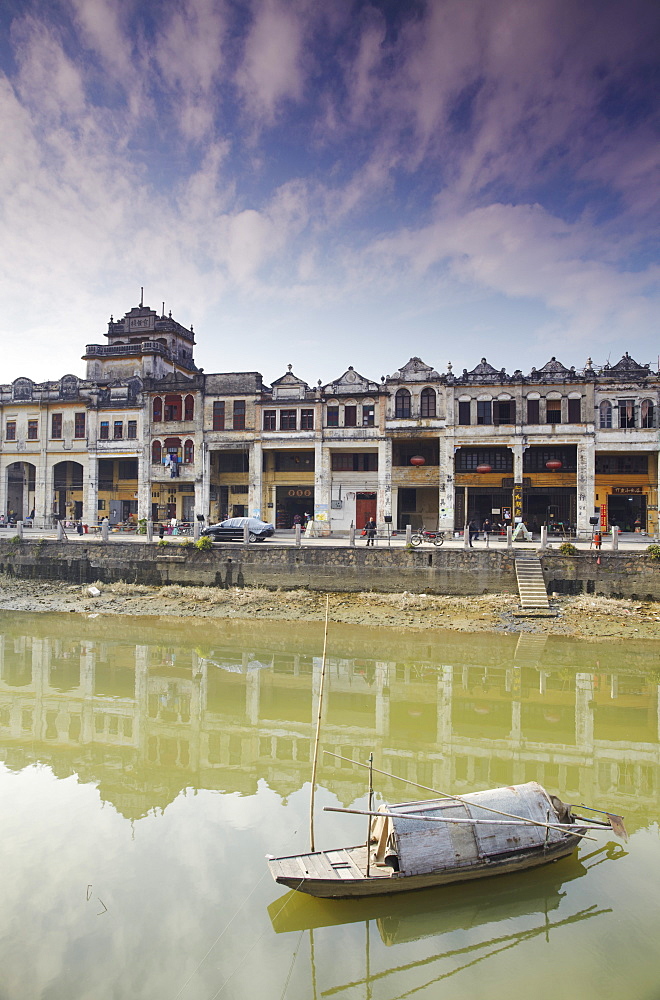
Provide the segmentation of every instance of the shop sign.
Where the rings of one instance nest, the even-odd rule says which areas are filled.
[[[513,490],[513,504],[514,518],[522,517],[523,509],[523,489],[522,484],[515,484]]]
[[[311,498],[313,491],[310,489],[289,489],[286,495],[290,498]]]
[[[607,507],[605,503],[600,506],[600,523],[601,529],[606,529],[607,525]]]
[[[630,495],[634,494],[639,495],[643,494],[643,486],[619,487],[611,487],[611,493],[615,495]]]
[[[495,515],[499,515],[501,513],[501,509],[499,508],[491,508],[491,514]]]

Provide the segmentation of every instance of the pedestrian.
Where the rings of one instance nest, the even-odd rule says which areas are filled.
[[[163,541],[165,530],[164,523],[160,522],[158,527],[158,531],[159,539]]]
[[[367,546],[371,545],[373,547],[375,543],[376,527],[377,529],[376,522],[371,515],[366,524],[365,529],[367,538],[366,543]]]
[[[473,541],[478,539],[478,531],[476,523],[473,517],[468,523],[469,547],[473,547]]]
[[[79,535],[83,535],[84,531],[82,521],[78,520],[76,524],[76,530],[78,534]]]
[[[486,539],[490,533],[492,528],[490,519],[487,516],[482,523],[482,530]]]
[[[295,513],[293,517],[293,527],[300,526],[302,521],[301,517],[299,513]]]

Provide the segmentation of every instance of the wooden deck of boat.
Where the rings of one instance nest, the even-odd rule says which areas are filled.
[[[315,878],[327,880],[337,880],[352,881],[366,879],[366,867],[367,857],[366,846],[317,852],[309,854],[293,856],[271,860],[269,864],[274,875],[290,879]],[[370,877],[391,877],[392,869],[388,867],[383,868],[372,865],[370,869]]]

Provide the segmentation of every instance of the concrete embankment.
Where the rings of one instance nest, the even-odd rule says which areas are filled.
[[[274,545],[218,545],[211,551],[153,544],[90,541],[78,543],[0,541],[0,573],[22,579],[56,580],[76,584],[120,581],[157,586],[176,584],[187,586],[294,588],[322,591],[397,593],[403,591],[441,595],[517,594],[514,560],[516,550],[400,549],[362,549],[341,547],[297,548]],[[581,552],[567,557],[553,550],[541,554],[544,578],[550,594],[585,594],[660,601],[660,562],[645,553],[609,553]]]

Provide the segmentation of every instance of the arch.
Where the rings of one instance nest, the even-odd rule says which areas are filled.
[[[180,456],[181,448],[181,439],[177,437],[167,437],[164,442],[164,450],[167,454],[171,455],[175,454]]]
[[[11,511],[17,519],[23,519],[29,516],[34,506],[35,494],[36,467],[31,462],[13,462],[7,468],[7,512]]]
[[[192,464],[194,461],[194,444],[192,440],[189,439],[185,441],[183,453],[183,460],[184,464]]]
[[[641,427],[646,429],[655,427],[655,408],[653,400],[646,398],[641,400],[640,411],[640,423]]]
[[[154,440],[152,444],[152,455],[151,459],[153,464],[160,464],[162,461],[162,448],[160,440]]]
[[[397,391],[395,398],[395,417],[405,419],[411,417],[411,396],[409,390],[402,388]]]
[[[184,403],[184,419],[187,421],[192,421],[194,418],[194,398],[191,394],[187,394],[185,398]]]
[[[428,417],[436,417],[436,393],[434,389],[430,387],[426,387],[421,391],[420,414],[421,418]]]
[[[163,403],[161,397],[157,396],[153,398],[152,409],[152,418],[154,422],[162,422],[162,415]]]
[[[612,403],[608,400],[604,400],[600,403],[599,410],[599,424],[600,428],[612,428]]]
[[[12,384],[12,396],[13,400],[32,400],[33,392],[34,383],[29,378],[19,377]]]
[[[180,421],[182,418],[182,400],[180,394],[166,394],[164,402],[164,412],[163,417],[164,421]]]
[[[61,519],[77,519],[82,517],[83,499],[83,467],[81,463],[68,460],[57,463],[53,468],[53,488],[54,494],[53,513]]]

